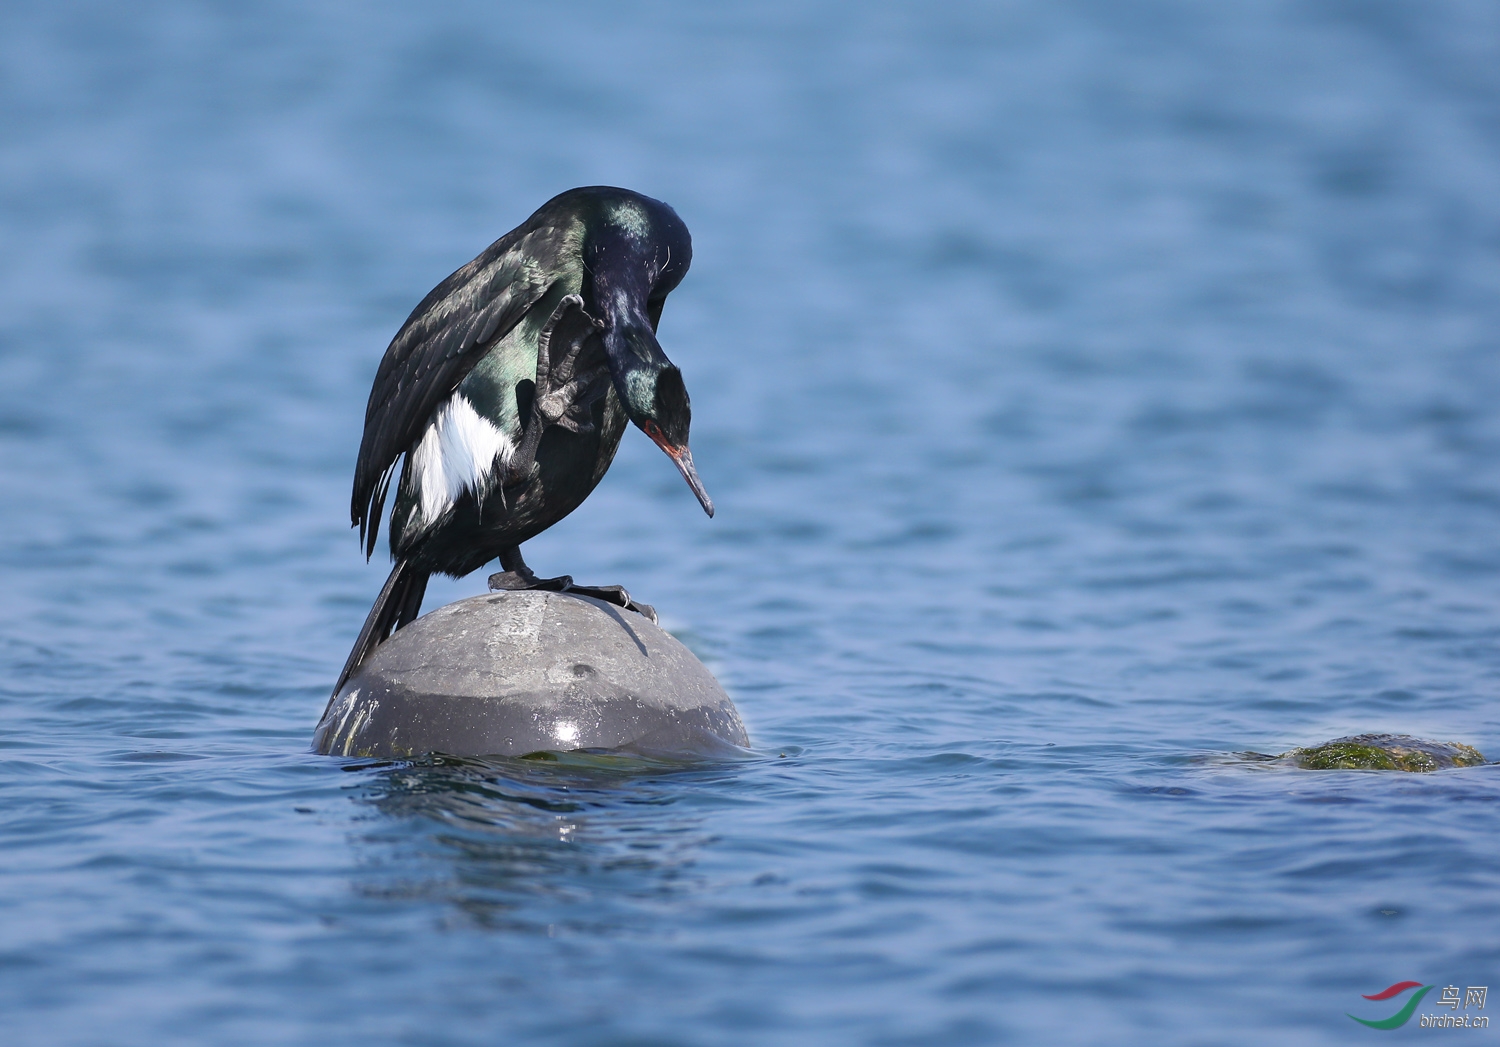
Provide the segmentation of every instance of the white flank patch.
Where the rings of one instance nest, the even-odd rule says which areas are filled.
[[[454,505],[467,489],[479,493],[498,461],[507,463],[515,450],[514,442],[495,425],[478,414],[462,394],[456,393],[438,411],[412,455],[412,462],[420,492],[420,509],[423,527],[431,526]]]

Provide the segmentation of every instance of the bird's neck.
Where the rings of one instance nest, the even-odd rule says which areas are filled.
[[[590,266],[585,298],[589,311],[604,323],[603,340],[612,376],[619,391],[628,404],[633,403],[631,395],[643,381],[648,387],[652,378],[671,363],[657,341],[647,308],[652,272],[643,259],[636,257],[636,252],[617,249],[602,257],[610,257],[611,264]]]

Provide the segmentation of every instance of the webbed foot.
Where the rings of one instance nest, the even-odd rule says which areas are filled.
[[[572,584],[571,576],[561,576],[545,579],[539,578],[528,568],[523,566],[518,570],[509,570],[489,575],[488,586],[491,591],[520,591],[531,590],[554,591],[566,591]]]
[[[493,574],[488,578],[490,591],[522,591],[526,590],[543,591],[570,592],[600,600],[642,615],[655,624],[659,622],[653,606],[634,601],[623,586],[583,586],[573,584],[571,576],[561,576],[545,579],[539,578],[524,566],[519,570],[510,570]]]
[[[603,586],[582,586],[570,584],[564,591],[591,597],[641,614],[654,624],[659,624],[654,606],[634,601],[624,587],[619,585]]]

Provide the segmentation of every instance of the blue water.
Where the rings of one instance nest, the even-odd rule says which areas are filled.
[[[1465,741],[1500,759],[1500,17],[1487,1],[660,3],[10,4],[0,16],[0,1039],[22,1045],[1329,1044],[1426,1035],[1356,1027],[1396,1009],[1358,999],[1398,981],[1500,987],[1500,766],[1414,775],[1299,771],[1236,760],[1366,730]],[[526,548],[536,570],[628,586],[710,665],[737,701],[757,748],[746,761],[676,770],[454,761],[391,765],[311,756],[310,732],[386,568],[363,563],[347,523],[349,484],[370,378],[391,333],[426,290],[557,191],[603,182],[671,201],[694,231],[695,268],[669,303],[660,336],[694,396],[694,452],[720,515],[707,521],[669,462],[636,432],[583,509]],[[483,589],[478,577],[432,586],[428,607]]]

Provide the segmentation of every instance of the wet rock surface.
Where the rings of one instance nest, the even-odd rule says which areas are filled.
[[[493,593],[455,602],[426,614],[383,643],[329,704],[314,734],[313,747],[318,753],[370,757],[406,757],[435,752],[458,756],[518,756],[537,752],[606,749],[653,754],[710,755],[749,745],[748,735],[731,700],[701,662],[677,640],[640,614],[572,593],[525,591]]]
[[[1363,734],[1336,739],[1315,747],[1298,748],[1276,756],[1261,754],[1244,754],[1254,759],[1287,763],[1309,770],[1388,770],[1421,773],[1447,768],[1477,766],[1486,763],[1484,756],[1471,746],[1455,742],[1432,742],[1405,735],[1381,734]]]

